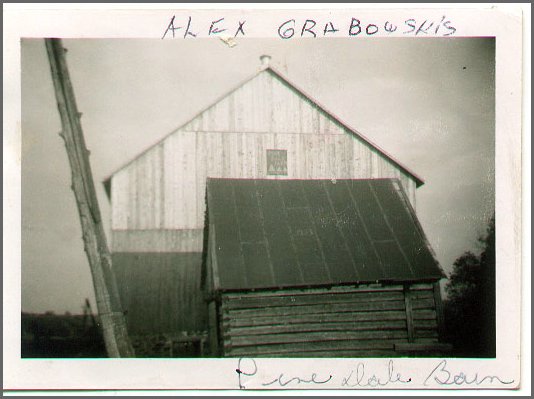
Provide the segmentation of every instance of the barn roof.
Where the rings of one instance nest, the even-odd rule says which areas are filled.
[[[213,106],[221,101],[226,97],[256,77],[259,73],[270,73],[278,78],[308,101],[313,104],[326,114],[330,118],[342,126],[346,131],[360,139],[375,149],[389,160],[400,169],[412,177],[415,180],[417,188],[424,184],[424,180],[418,175],[402,164],[391,155],[381,148],[355,129],[351,127],[340,118],[321,104],[310,95],[289,80],[281,73],[270,65],[264,67],[250,77],[219,97],[211,104],[200,111],[192,118],[177,128],[147,149],[136,156],[117,169],[104,179],[103,183],[109,198],[110,194],[110,186],[112,176],[127,166],[145,153],[145,152],[164,141],[166,138],[180,130]]]
[[[337,180],[280,180],[210,179],[207,184],[208,213],[212,272],[215,290],[233,290],[385,282],[435,281],[445,277],[399,181],[395,179]]]

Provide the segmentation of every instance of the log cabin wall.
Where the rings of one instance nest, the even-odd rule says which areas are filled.
[[[251,356],[284,357],[352,357],[399,356],[399,347],[438,346],[440,310],[437,306],[433,285],[429,284],[396,285],[377,287],[336,287],[329,289],[290,290],[262,292],[223,293],[219,302],[218,323],[219,327],[218,335],[219,355],[231,357]]]
[[[296,179],[388,178],[399,178],[413,207],[415,203],[416,179],[374,147],[333,119],[324,111],[288,84],[275,73],[268,69],[241,86],[113,175],[111,183],[112,209],[112,245],[114,251],[141,251],[138,238],[143,236],[142,248],[157,252],[186,251],[202,251],[202,230],[204,225],[206,177]],[[266,151],[272,149],[287,150],[287,175],[275,176],[267,174]],[[183,245],[171,238],[183,235]]]

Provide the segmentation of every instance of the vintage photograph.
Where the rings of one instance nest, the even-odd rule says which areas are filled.
[[[378,38],[337,38],[328,40],[224,39],[171,40],[151,39],[64,39],[26,38],[21,41],[21,182],[22,186],[21,353],[22,358],[83,358],[128,357],[156,358],[263,357],[389,358],[404,357],[496,358],[495,164],[495,37],[431,38]]]

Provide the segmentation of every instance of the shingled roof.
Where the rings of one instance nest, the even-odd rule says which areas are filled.
[[[214,290],[232,290],[310,286],[324,286],[353,283],[435,281],[444,276],[412,208],[398,179],[336,180],[280,180],[216,179],[210,178],[207,185],[208,211]]]

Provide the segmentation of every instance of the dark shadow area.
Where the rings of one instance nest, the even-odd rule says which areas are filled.
[[[98,358],[107,357],[101,327],[96,319],[88,320],[87,316],[81,315],[57,315],[51,312],[43,314],[37,314],[21,313],[22,338],[21,353],[22,358]]]
[[[467,251],[455,261],[453,272],[448,283],[445,288],[448,297],[444,304],[445,330],[445,341],[453,344],[454,350],[451,355],[457,357],[492,358],[496,356],[496,318],[495,255],[495,220],[493,216],[484,236],[478,239],[483,249],[479,256]]]

